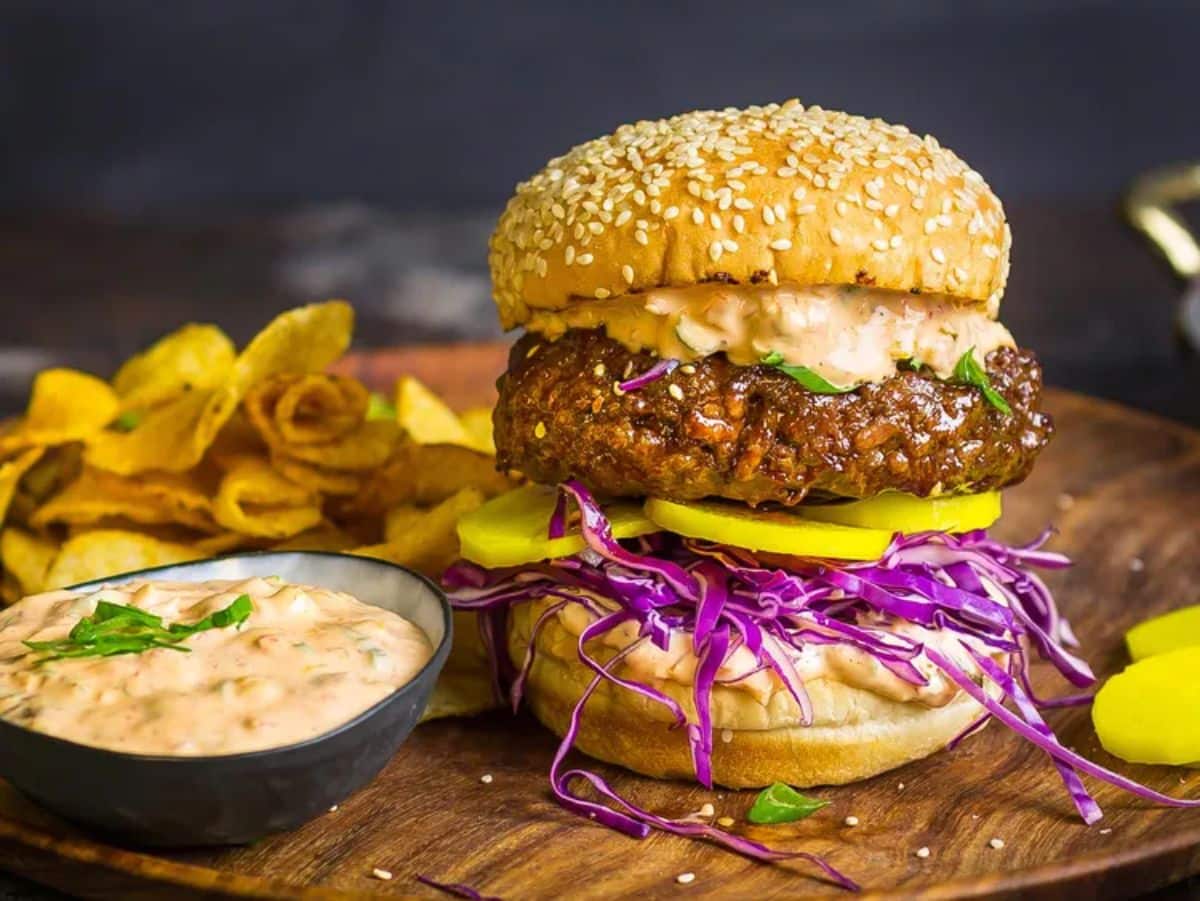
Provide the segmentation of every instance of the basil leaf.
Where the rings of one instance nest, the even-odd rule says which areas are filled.
[[[956,364],[952,378],[955,382],[977,388],[991,405],[1006,415],[1012,415],[1012,409],[1004,397],[992,387],[991,383],[986,371],[977,361],[972,347],[960,357]]]
[[[761,358],[761,363],[775,368],[791,377],[812,393],[836,395],[854,391],[858,386],[839,387],[834,385],[812,370],[804,366],[795,366],[787,365],[782,362],[784,358],[778,351],[772,351]]]
[[[378,393],[371,393],[366,416],[367,420],[395,420],[397,416],[397,410],[390,400],[385,395]]]
[[[784,783],[777,782],[760,792],[747,815],[749,821],[756,824],[777,824],[793,822],[806,818],[827,805],[828,801],[807,797]]]

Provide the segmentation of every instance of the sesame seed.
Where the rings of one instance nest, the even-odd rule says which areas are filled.
[[[872,248],[880,252],[888,250],[888,240],[882,239],[875,239],[872,243]]]
[[[889,248],[896,249],[902,246],[903,240],[902,236],[898,234],[893,235],[889,241]]]
[[[781,251],[786,251],[792,249],[792,242],[788,239],[782,237],[771,242],[769,246],[772,250]]]
[[[721,241],[718,240],[711,243],[708,250],[709,255],[713,262],[718,262],[723,254],[723,249]]]
[[[930,849],[927,847],[921,847],[915,852],[915,856],[922,859],[927,859],[930,855]]]
[[[680,211],[678,206],[672,205],[665,209],[662,215],[665,220],[671,220],[677,217]]]
[[[745,218],[740,214],[735,214],[732,221],[734,231],[742,235],[745,231]]]
[[[485,773],[480,778],[480,782],[484,784],[491,784],[493,781],[493,776],[489,773]],[[543,435],[545,433],[543,427]]]
[[[1076,499],[1070,494],[1065,492],[1059,494],[1056,500],[1056,505],[1058,509],[1065,512],[1073,507]]]
[[[623,265],[621,270],[623,279],[629,284],[633,284],[635,277],[635,273],[633,267],[628,264]]]
[[[732,253],[738,251],[739,247],[738,243],[732,239],[727,238],[722,240],[722,245],[725,250]]]
[[[392,871],[380,868],[372,868],[372,876],[377,879],[383,881],[390,881],[393,877]]]
[[[1132,572],[1139,573],[1145,570],[1145,563],[1143,559],[1139,557],[1133,557],[1130,561],[1129,568]]]
[[[905,783],[901,782],[900,782],[897,787],[898,791],[903,791],[905,788]]]
[[[753,202],[746,198],[736,198],[733,202],[734,207],[743,211],[752,210],[754,206]]]
[[[774,225],[776,221],[775,215],[773,209],[769,206],[764,205],[762,209],[762,217],[765,224],[770,225]]]
[[[840,246],[843,242],[843,236],[839,229],[835,228],[831,228],[829,231],[829,237],[832,243],[836,246]]]
[[[844,824],[848,827],[855,827],[859,825],[859,817],[851,815],[844,818]]]
[[[1104,835],[1108,835],[1112,833],[1113,829],[1107,827],[1099,830],[1099,834]]]
[[[734,825],[735,821],[733,818],[726,816],[722,816],[717,819],[717,824],[723,827],[728,827]]]
[[[691,884],[695,879],[695,874],[691,872],[680,873],[676,878],[676,882],[680,884]]]
[[[645,230],[641,229],[637,229],[635,232],[635,240],[641,245],[645,246],[649,244],[648,236]]]
[[[577,255],[576,260],[581,266],[588,266],[593,262],[594,258],[593,254],[588,253]]]
[[[597,377],[603,377],[606,373],[606,366],[602,363],[597,363],[593,370],[593,374]]]
[[[626,209],[620,212],[617,216],[614,222],[616,227],[620,227],[629,222],[633,215],[631,210]]]
[[[816,210],[816,206],[812,204],[806,204],[796,208],[796,213],[801,216],[810,214]]]
[[[543,421],[539,421],[534,428],[534,434],[535,438],[540,439],[544,438],[547,434],[547,430]],[[486,781],[485,779],[480,781]]]
[[[939,247],[933,247],[930,252],[932,259],[939,264],[946,264],[946,256],[943,250]]]
[[[684,399],[684,393],[681,387],[677,384],[671,383],[668,388],[668,392],[672,398],[680,401]]]
[[[571,245],[566,245],[564,252],[564,257],[565,265],[570,266],[574,263],[576,254],[575,246]]]
[[[692,364],[685,364],[679,368],[682,373],[688,375],[693,375],[696,371],[696,367]]]
[[[994,849],[998,850],[1002,849],[1005,845],[1004,841],[997,837],[993,837],[989,842],[989,846]]]
[[[604,288],[598,288],[593,292],[595,298],[600,300],[607,299],[611,293],[608,289]]]
[[[335,812],[339,809],[339,805],[335,804],[330,807],[329,810],[330,813]]]
[[[733,738],[733,731],[727,728],[722,730],[721,737],[723,743],[731,743]]]
[[[702,805],[699,812],[701,817],[712,817],[715,813],[715,807],[710,803],[707,802]]]
[[[713,229],[722,229],[722,218],[716,213],[714,212],[710,214],[709,221]]]
[[[526,359],[532,358],[540,349],[542,345],[538,344],[534,344],[527,352],[526,355]]]
[[[620,386],[620,382],[614,380],[613,385],[613,394],[619,397],[622,396],[626,393]]]

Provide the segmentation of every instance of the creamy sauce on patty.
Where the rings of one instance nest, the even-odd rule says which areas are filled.
[[[536,311],[526,327],[554,340],[568,329],[605,328],[607,335],[632,351],[650,351],[663,358],[694,360],[722,351],[737,365],[752,365],[771,352],[780,354],[788,365],[806,366],[837,386],[883,381],[895,375],[900,361],[919,360],[942,378],[950,377],[960,357],[973,347],[980,363],[995,348],[1014,345],[1012,336],[1003,325],[989,317],[984,306],[941,297],[850,286],[736,285],[714,283],[678,288],[661,288],[613,299],[580,302],[560,311]]]
[[[273,577],[191,583],[138,581],[85,593],[56,591],[28,597],[0,613],[0,717],[28,728],[82,744],[131,753],[187,756],[232,754],[285,746],[323,734],[348,721],[411,680],[434,654],[429,639],[417,626],[395,613],[362,602],[346,593],[287,583]],[[161,648],[111,657],[87,657],[38,663],[42,656],[21,642],[61,639],[102,600],[138,608],[170,622],[194,623],[227,606],[243,594],[249,597],[254,609],[240,627],[216,628],[189,636],[182,644],[190,653]]]

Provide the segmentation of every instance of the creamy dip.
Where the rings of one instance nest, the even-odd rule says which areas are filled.
[[[837,386],[881,381],[896,375],[898,362],[917,359],[943,378],[949,377],[961,356],[973,347],[980,362],[995,348],[1014,344],[1012,336],[1002,324],[989,317],[984,306],[940,297],[849,286],[733,285],[713,283],[680,288],[663,288],[607,300],[584,301],[559,311],[536,311],[526,327],[554,339],[570,328],[605,328],[607,335],[633,351],[652,351],[660,357],[693,360],[722,351],[739,366],[758,362],[769,353],[779,353],[787,364],[808,367]]]
[[[85,593],[55,591],[29,597],[0,613],[0,717],[24,727],[86,745],[132,753],[187,756],[232,754],[284,746],[320,735],[348,721],[412,679],[434,654],[429,639],[417,626],[395,613],[362,602],[348,594],[269,578],[191,583],[138,581]],[[195,623],[243,595],[249,596],[254,610],[239,627],[216,628],[189,636],[182,644],[190,653],[159,648],[113,657],[87,657],[39,663],[40,655],[21,642],[63,639],[80,619],[93,613],[99,600],[136,607],[161,617],[164,623]]]

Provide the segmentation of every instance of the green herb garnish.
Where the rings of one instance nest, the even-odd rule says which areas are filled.
[[[805,796],[783,783],[777,782],[760,792],[747,815],[749,822],[757,824],[777,824],[793,822],[806,818],[826,806],[830,802]]]
[[[989,403],[1005,415],[1012,415],[1012,409],[1004,397],[992,387],[990,380],[985,370],[977,361],[972,347],[962,355],[956,364],[952,378],[954,382],[975,387],[981,392]]]
[[[227,606],[192,624],[174,623],[165,627],[160,617],[135,607],[100,601],[92,615],[79,619],[66,638],[52,641],[23,641],[32,650],[46,653],[37,663],[62,659],[97,656],[102,657],[143,652],[152,648],[166,648],[181,652],[190,652],[189,648],[179,645],[184,639],[199,632],[242,624],[254,610],[249,595],[242,594]]]
[[[838,387],[834,385],[807,367],[803,366],[792,366],[783,363],[783,355],[777,351],[772,351],[760,359],[762,364],[773,367],[790,376],[811,392],[822,394],[844,394],[855,390],[857,386]]]
[[[119,415],[111,425],[120,432],[130,432],[139,426],[142,420],[143,415],[140,411],[130,410]]]
[[[384,395],[380,393],[371,393],[366,416],[367,420],[395,420],[397,416],[397,410],[390,400]]]

